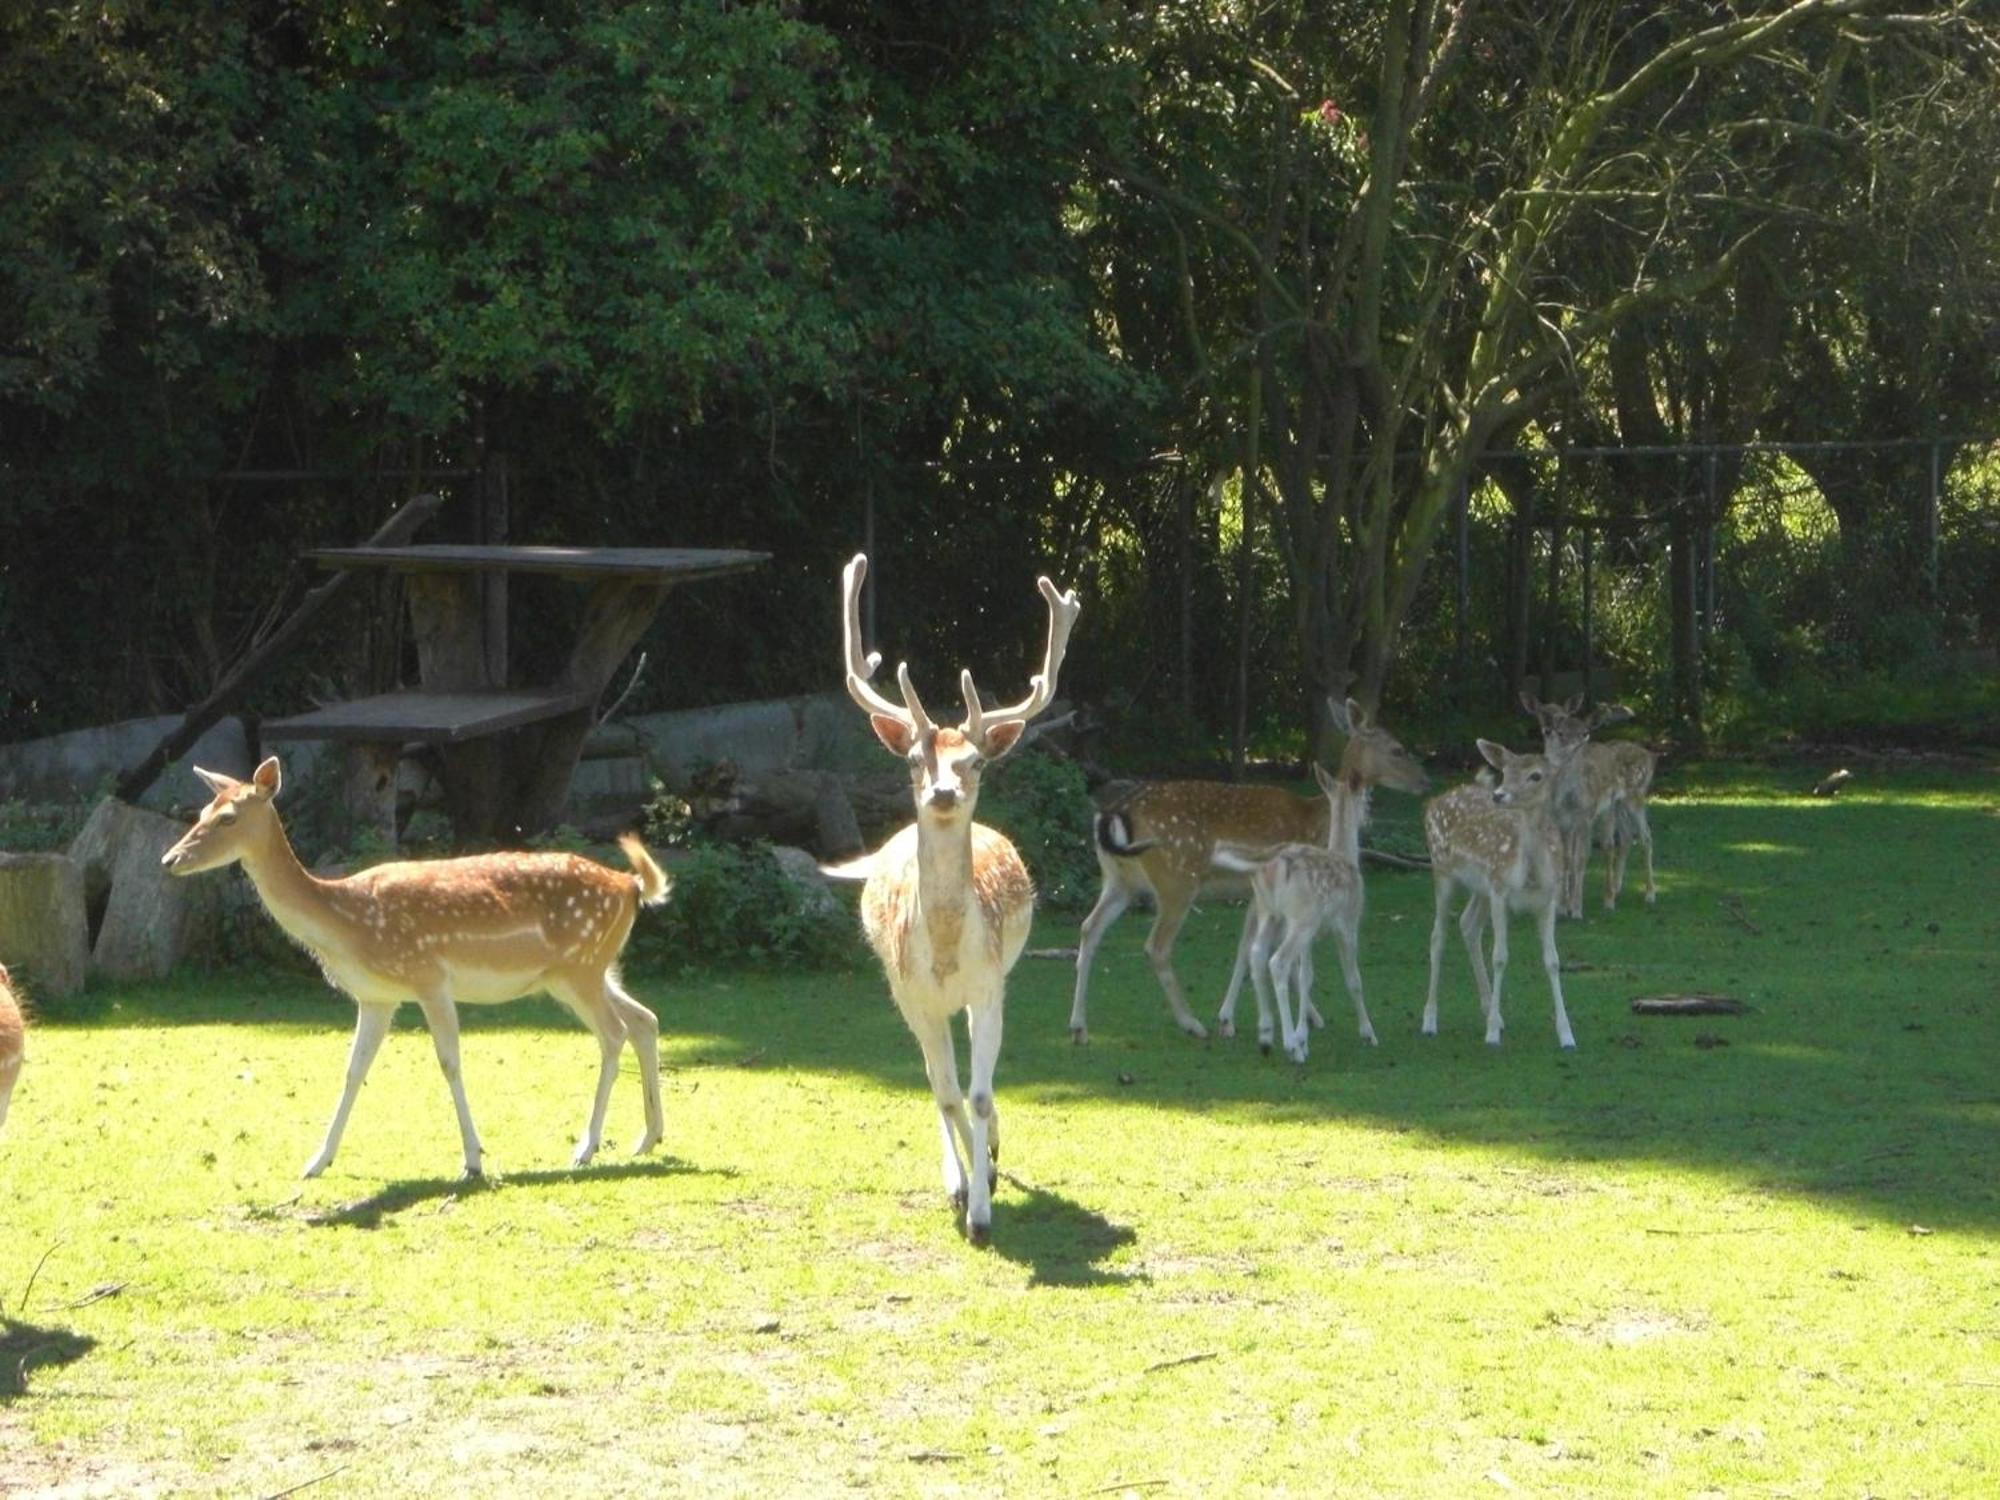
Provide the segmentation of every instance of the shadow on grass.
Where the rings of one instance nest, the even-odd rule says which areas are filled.
[[[1042,1189],[1003,1171],[1002,1178],[1023,1196],[995,1197],[991,1249],[995,1254],[1031,1269],[1030,1285],[1080,1288],[1127,1284],[1144,1278],[1107,1268],[1099,1263],[1137,1238],[1135,1232],[1060,1194]]]
[[[385,1219],[427,1203],[443,1203],[489,1193],[555,1188],[574,1188],[609,1181],[658,1178],[681,1175],[735,1176],[730,1169],[701,1168],[672,1157],[657,1157],[642,1161],[631,1161],[575,1169],[520,1172],[501,1177],[411,1179],[392,1183],[364,1198],[331,1209],[306,1214],[303,1221],[316,1227],[378,1228]]]
[[[1752,1190],[1804,1195],[1922,1226],[2000,1229],[2000,1098],[1989,1060],[2000,1053],[1999,783],[1988,775],[1878,777],[1835,802],[1796,795],[1814,779],[1794,770],[1705,766],[1653,813],[1662,893],[1656,910],[1639,904],[1637,859],[1619,912],[1601,912],[1602,855],[1592,858],[1588,919],[1560,927],[1566,997],[1580,1049],[1558,1055],[1531,925],[1517,918],[1506,988],[1507,1045],[1484,1048],[1466,958],[1450,933],[1440,996],[1442,1036],[1417,1036],[1427,977],[1430,881],[1370,868],[1361,961],[1380,1048],[1357,1047],[1337,967],[1325,950],[1316,995],[1330,1022],[1304,1068],[1258,1056],[1254,1042],[1195,1044],[1175,1031],[1141,948],[1151,917],[1136,911],[1110,931],[1095,968],[1089,1047],[1068,1044],[1071,963],[1027,958],[1010,977],[1000,1090],[1036,1098],[1049,1115],[1136,1106],[1241,1119],[1337,1120],[1423,1134],[1443,1147],[1500,1148],[1557,1162],[1637,1160],[1712,1172]],[[922,1062],[875,972],[633,974],[635,992],[659,1013],[671,1065],[866,1078],[926,1099]],[[223,974],[91,995],[80,1012],[49,1006],[48,1025],[113,1030],[196,1024],[347,1030],[352,1008],[311,979]],[[1096,1274],[1093,1237],[1120,1233],[1074,1203],[1001,1203],[994,1240],[1050,1283]],[[1240,909],[1207,905],[1186,927],[1174,960],[1200,1015],[1212,1015],[1231,967]],[[1634,1017],[1627,1005],[1636,994],[1721,989],[1751,1003],[1750,1015],[1690,1021]],[[567,1031],[587,1056],[586,1034],[549,1003],[464,1009],[472,1055],[481,1030]],[[1031,949],[1074,943],[1075,917],[1039,913]],[[465,1189],[438,1182],[431,1199]]]
[[[97,1339],[65,1329],[39,1326],[0,1317],[0,1403],[10,1402],[26,1394],[30,1375],[35,1370],[71,1364],[83,1358],[97,1346]]]

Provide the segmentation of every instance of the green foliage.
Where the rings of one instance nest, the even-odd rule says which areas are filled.
[[[671,866],[673,889],[665,907],[642,917],[628,950],[630,965],[681,971],[748,964],[797,969],[852,965],[863,957],[855,915],[843,905],[785,877],[768,846],[705,845]]]
[[[43,802],[20,798],[0,799],[0,851],[23,852],[64,851],[82,829],[93,804],[83,801]]]
[[[1092,829],[1095,810],[1082,771],[1068,759],[1031,748],[1001,762],[986,778],[980,794],[978,820],[1004,832],[1017,847],[1035,882],[1039,908],[1066,911],[1085,909],[1096,896],[1099,878]]]

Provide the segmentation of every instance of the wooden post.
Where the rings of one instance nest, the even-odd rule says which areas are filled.
[[[509,669],[508,624],[508,579],[505,572],[496,570],[479,574],[484,686],[503,689],[507,684]],[[487,456],[480,480],[480,500],[475,525],[476,540],[483,545],[497,546],[507,544],[510,526],[509,464],[504,452]]]

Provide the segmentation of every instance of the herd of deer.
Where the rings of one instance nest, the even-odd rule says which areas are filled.
[[[641,906],[666,900],[671,882],[635,837],[621,839],[629,874],[565,853],[510,853],[385,864],[339,880],[315,877],[295,856],[274,805],[282,779],[274,757],[244,781],[201,770],[214,796],[161,863],[178,876],[240,863],[274,919],[358,1005],[343,1093],[307,1177],[330,1166],[358,1092],[401,1002],[420,1006],[455,1106],[468,1176],[482,1172],[482,1152],[460,1074],[457,1007],[549,992],[593,1032],[602,1053],[597,1085],[572,1162],[585,1165],[597,1151],[618,1062],[628,1041],[639,1059],[645,1127],[634,1151],[649,1151],[663,1136],[656,1016],[622,987],[616,966]],[[916,820],[876,851],[826,873],[862,882],[861,921],[901,1014],[920,1044],[939,1115],[944,1185],[974,1242],[988,1235],[1000,1142],[993,1079],[1002,1039],[1005,982],[1027,940],[1035,892],[1025,865],[1007,837],[973,820],[983,769],[1010,752],[1052,699],[1080,602],[1040,578],[1050,620],[1042,665],[1019,703],[987,709],[969,671],[960,672],[964,721],[948,728],[931,721],[904,665],[896,669],[899,703],[871,685],[880,657],[863,649],[859,600],[868,562],[858,554],[843,571],[844,683],[884,746],[909,766]],[[1098,816],[1094,835],[1104,886],[1081,931],[1070,1032],[1086,1041],[1089,973],[1106,929],[1143,893],[1158,911],[1145,949],[1179,1026],[1204,1037],[1170,961],[1175,940],[1197,897],[1215,881],[1248,877],[1252,897],[1217,1027],[1227,1037],[1246,973],[1257,998],[1259,1042],[1304,1062],[1311,1027],[1324,1024],[1311,999],[1313,939],[1331,926],[1363,1042],[1375,1044],[1356,957],[1363,904],[1360,835],[1374,787],[1422,793],[1428,778],[1401,744],[1351,699],[1329,705],[1347,744],[1336,772],[1314,768],[1324,797],[1307,799],[1276,788],[1187,781],[1146,784]],[[1436,1033],[1439,971],[1451,907],[1465,893],[1459,917],[1491,1044],[1500,1042],[1510,912],[1535,915],[1560,1046],[1573,1047],[1554,938],[1557,914],[1581,915],[1584,866],[1597,829],[1610,845],[1605,905],[1615,907],[1631,842],[1646,850],[1646,901],[1655,899],[1646,802],[1655,760],[1642,746],[1592,742],[1591,732],[1620,713],[1523,698],[1544,732],[1541,754],[1516,754],[1486,739],[1477,744],[1491,771],[1428,802],[1424,820],[1436,895],[1423,1033]],[[0,969],[0,1122],[21,1064],[22,1021],[4,969]],[[951,1019],[968,1013],[970,1094],[961,1089]],[[1480,947],[1491,927],[1491,972]]]

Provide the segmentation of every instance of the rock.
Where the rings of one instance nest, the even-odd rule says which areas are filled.
[[[85,981],[89,948],[82,869],[68,855],[56,853],[0,853],[0,958],[29,992],[50,996],[67,995],[80,989]]]
[[[115,980],[160,979],[185,962],[212,963],[220,956],[225,922],[225,876],[174,877],[160,865],[161,855],[186,832],[184,823],[109,798],[98,807],[72,846],[72,860],[87,872],[85,883],[105,891],[90,956],[91,973]]]
[[[819,872],[817,859],[806,850],[788,846],[773,846],[772,853],[780,871],[801,893],[807,909],[817,915],[836,913],[841,910],[841,904]]]

